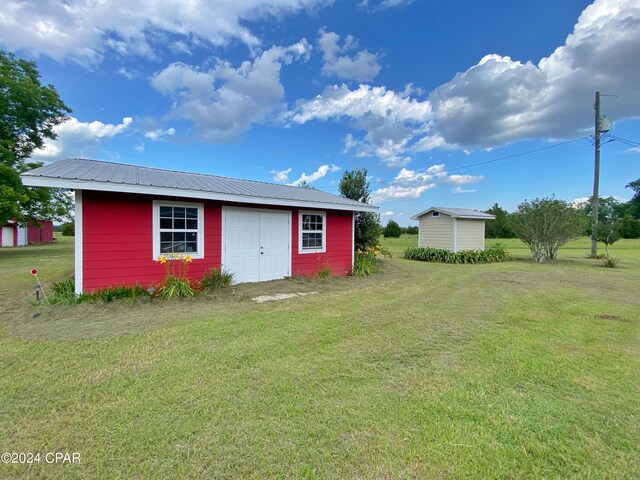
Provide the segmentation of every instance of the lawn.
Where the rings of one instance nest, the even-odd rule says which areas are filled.
[[[416,243],[415,237],[384,241],[394,254],[384,273],[368,278],[297,279],[237,286],[226,292],[190,300],[48,306],[34,303],[30,268],[38,268],[45,285],[73,273],[73,243],[63,237],[53,245],[0,250],[0,452],[79,452],[81,464],[0,465],[0,478],[23,476],[35,478],[436,478],[640,478],[640,241],[618,241],[611,250],[620,258],[619,268],[607,269],[587,257],[588,240],[579,240],[560,250],[560,260],[540,266],[529,261],[526,249],[517,241],[505,241],[514,259],[508,263],[481,265],[429,264],[401,259],[402,248]],[[252,295],[317,291],[317,295],[256,305]]]

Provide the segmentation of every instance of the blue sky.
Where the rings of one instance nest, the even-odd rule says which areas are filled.
[[[372,196],[385,224],[390,217],[403,225],[414,224],[408,217],[433,205],[487,209],[495,202],[512,211],[524,199],[552,195],[568,201],[590,196],[593,184],[593,106],[595,90],[616,96],[602,96],[602,111],[614,124],[602,147],[601,194],[627,200],[632,194],[624,185],[640,177],[640,6],[636,0],[556,1],[519,2],[507,1],[370,0],[357,2],[314,0],[236,0],[232,2],[162,0],[132,3],[126,9],[116,0],[33,1],[6,0],[0,19],[0,45],[38,63],[44,82],[54,84],[66,104],[73,108],[72,119],[58,127],[59,138],[33,157],[46,162],[76,156],[282,183],[308,182],[334,194],[343,171],[366,166],[371,178]]]

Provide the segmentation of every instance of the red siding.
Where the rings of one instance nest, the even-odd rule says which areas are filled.
[[[53,222],[44,220],[39,220],[36,225],[36,222],[29,221],[27,225],[27,244],[37,244],[42,243],[49,242],[53,241]]]
[[[139,195],[83,191],[83,289],[88,292],[116,285],[133,285],[137,283],[146,286],[159,283],[165,275],[165,267],[153,260],[152,233],[152,208],[154,197]],[[194,279],[200,279],[208,269],[219,266],[221,251],[221,207],[217,204],[204,202],[204,235],[205,259],[194,259],[189,266],[189,276]]]
[[[82,203],[83,255],[83,290],[88,292],[116,285],[133,285],[137,283],[146,286],[159,283],[165,275],[165,267],[152,259],[152,215],[153,201],[161,198],[143,195],[83,191]],[[293,275],[312,275],[329,265],[334,275],[351,274],[352,260],[352,212],[326,211],[326,253],[316,254],[298,254],[298,227],[299,213],[297,209],[292,209],[291,271]],[[221,262],[222,228],[222,204],[218,202],[175,198],[167,201],[193,201],[204,204],[204,229],[205,259],[193,259],[189,269],[189,277],[200,280],[208,269],[219,266]],[[232,204],[236,206],[251,208],[249,204]],[[253,207],[263,209],[267,207],[261,205]],[[275,208],[282,211],[287,208]]]
[[[334,275],[346,275],[351,274],[353,249],[352,242],[352,212],[346,211],[326,211],[326,253],[299,253],[299,236],[298,232],[299,210],[295,209],[292,215],[292,275],[311,275],[329,266]]]

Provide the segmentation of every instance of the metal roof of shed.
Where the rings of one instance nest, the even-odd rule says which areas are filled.
[[[377,207],[319,190],[211,175],[161,169],[79,158],[67,158],[26,172],[21,175],[23,184],[30,186],[40,186],[87,190],[93,190],[169,196],[246,203],[332,209],[355,211],[377,211]]]
[[[430,207],[430,208],[415,215],[410,218],[414,220],[418,220],[422,216],[430,212],[435,211],[440,212],[455,218],[488,220],[489,219],[495,219],[494,215],[489,214],[479,211],[471,209],[458,208],[440,207]]]

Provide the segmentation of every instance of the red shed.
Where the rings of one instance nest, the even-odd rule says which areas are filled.
[[[189,254],[193,260],[189,269],[189,277],[200,279],[208,269],[222,265],[233,272],[236,283],[266,281],[296,275],[311,275],[327,267],[336,275],[350,275],[353,264],[354,240],[354,213],[361,211],[376,212],[378,207],[317,190],[209,175],[166,170],[85,159],[70,158],[23,173],[22,180],[25,185],[75,189],[75,276],[77,292],[99,290],[113,285],[154,284],[162,280],[166,270],[157,260],[161,254]]]
[[[0,232],[0,246],[5,247],[23,246],[27,245],[45,243],[53,241],[53,222],[48,220],[39,220],[35,221],[31,220],[24,224],[20,224],[13,219],[3,226]]]

